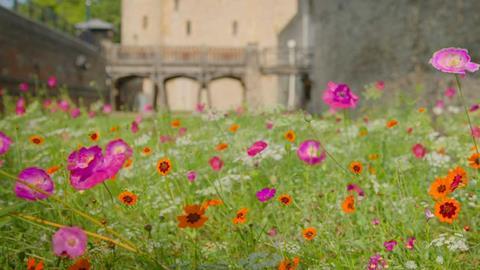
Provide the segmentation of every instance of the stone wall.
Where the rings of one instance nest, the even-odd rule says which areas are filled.
[[[59,85],[67,85],[73,98],[83,97],[87,102],[97,99],[99,91],[106,95],[105,78],[105,61],[101,53],[95,48],[75,38],[25,18],[0,6],[0,86],[14,93],[18,93],[18,83],[27,82],[32,86],[36,83],[45,84],[49,76],[57,76]],[[86,60],[83,64],[82,59]]]
[[[351,85],[354,90],[360,91],[365,84],[383,79],[388,84],[401,86],[404,90],[414,83],[425,83],[428,93],[435,94],[445,89],[436,89],[449,82],[441,82],[451,77],[434,71],[427,63],[433,52],[444,47],[461,47],[469,49],[473,58],[480,62],[480,17],[477,13],[480,9],[480,1],[475,0],[344,0],[318,0],[312,2],[313,45],[315,55],[313,71],[314,90],[312,98],[314,111],[318,112],[323,110],[321,95],[328,81],[342,81]],[[476,76],[470,76],[468,84],[480,86],[471,80]],[[474,87],[468,89],[473,93]]]

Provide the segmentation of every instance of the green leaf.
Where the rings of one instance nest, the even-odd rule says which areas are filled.
[[[0,218],[4,217],[5,216],[10,214],[11,213],[19,210],[26,206],[27,202],[21,202],[16,204],[15,204],[5,208],[1,208],[0,211]]]

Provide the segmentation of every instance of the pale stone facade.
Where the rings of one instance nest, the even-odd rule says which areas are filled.
[[[297,0],[122,0],[122,45],[129,46],[198,46],[221,47],[244,47],[250,43],[256,43],[260,49],[278,47],[278,35],[297,12]],[[169,105],[172,110],[192,110],[198,101],[198,92],[200,87],[196,81],[186,78],[177,78],[166,82],[166,89]],[[242,101],[242,84],[234,79],[223,78],[215,81],[209,85],[210,98],[212,107],[223,110],[238,107]],[[261,75],[255,95],[259,105],[269,107],[278,104],[279,97],[278,81],[276,75],[265,76]],[[154,86],[150,83],[144,83],[144,89]],[[202,96],[200,102],[208,97]]]

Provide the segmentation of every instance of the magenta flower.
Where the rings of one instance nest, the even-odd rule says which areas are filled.
[[[355,108],[358,102],[358,98],[350,89],[347,84],[341,83],[338,84],[333,82],[328,82],[327,87],[323,94],[323,100],[328,106],[329,104],[331,110],[340,109]]]
[[[365,195],[363,190],[357,185],[352,183],[351,183],[347,185],[347,191],[352,191],[356,192],[358,196],[362,196],[363,197]]]
[[[271,130],[272,129],[274,125],[272,121],[268,121],[266,124],[266,128],[269,130]]]
[[[276,190],[277,189],[271,188],[273,189],[268,188],[264,188],[256,193],[257,199],[261,202],[265,202],[269,200],[275,196]]]
[[[19,90],[23,92],[27,92],[29,89],[29,84],[25,82],[23,82],[19,84]]]
[[[380,224],[380,220],[378,218],[374,218],[372,221],[372,225],[376,226]]]
[[[104,162],[101,148],[97,146],[87,148],[83,147],[80,149],[71,153],[68,158],[67,163],[67,168],[70,172],[70,184],[77,190],[85,190],[90,189],[108,179],[108,174],[104,167]]]
[[[30,201],[41,200],[45,199],[52,195],[54,191],[54,183],[50,177],[46,172],[39,168],[35,167],[25,168],[18,176],[18,180],[19,179],[29,184],[39,190],[43,190],[46,194],[40,192],[33,189],[27,185],[18,181],[15,183],[14,191],[17,197]]]
[[[416,239],[415,237],[409,237],[408,239],[407,237],[407,242],[405,243],[405,247],[410,250],[414,249],[414,246]]]
[[[275,237],[277,234],[277,229],[274,227],[272,227],[267,233],[267,235],[271,237]]]
[[[50,76],[47,81],[47,86],[50,88],[55,88],[57,85],[57,78],[54,76]]]
[[[153,105],[149,104],[145,104],[144,107],[144,111],[147,112],[153,112]]]
[[[16,114],[20,116],[24,114],[25,114],[26,110],[25,103],[25,99],[22,97],[20,97],[17,102],[16,105]]]
[[[456,92],[455,88],[451,87],[450,87],[446,89],[444,93],[445,97],[452,99],[455,96]]]
[[[169,135],[160,135],[160,143],[165,143],[169,142],[173,140]]]
[[[137,122],[135,121],[134,120],[131,124],[131,132],[133,133],[137,133],[139,130],[139,126]]]
[[[68,101],[64,100],[60,100],[56,102],[58,103],[57,104],[61,111],[65,112],[69,111],[70,105]]]
[[[476,138],[479,138],[480,136],[480,127],[476,126],[477,127],[473,127],[471,131],[472,135]]]
[[[96,112],[94,111],[89,111],[88,114],[89,119],[90,118],[94,118],[96,116]]]
[[[375,254],[374,256],[370,257],[370,259],[366,269],[369,270],[383,270],[388,268],[388,264],[387,264],[386,260],[383,259],[380,254]]]
[[[185,127],[180,127],[178,130],[178,136],[181,137],[185,135],[187,131],[187,128]]]
[[[43,107],[44,109],[48,109],[50,108],[52,104],[52,100],[51,99],[47,99],[43,101]]]
[[[211,167],[214,171],[219,171],[223,167],[224,163],[218,156],[213,156],[209,161],[209,163]]]
[[[266,149],[268,145],[265,141],[257,141],[247,150],[247,154],[251,157],[253,157],[260,153]]]
[[[326,157],[326,155],[324,151],[320,151],[320,144],[318,141],[312,140],[306,140],[301,143],[297,151],[297,155],[301,160],[310,165],[316,165],[321,163]]]
[[[194,171],[190,171],[188,172],[187,173],[187,178],[190,182],[194,182],[195,181],[197,177],[197,173]]]
[[[449,73],[460,74],[465,75],[466,71],[470,72],[474,72],[478,70],[480,66],[476,63],[471,62],[471,58],[468,53],[468,50],[460,48],[445,48],[435,52],[429,62],[435,68],[440,71],[445,73]]]
[[[412,153],[413,153],[415,157],[420,159],[424,157],[426,155],[427,151],[427,150],[422,144],[418,143],[412,147]]]
[[[385,247],[387,251],[392,251],[395,247],[398,244],[396,240],[392,240],[384,242],[384,247]]]
[[[7,136],[7,135],[0,131],[0,155],[2,155],[6,153],[9,149],[12,142],[11,138]]]
[[[477,111],[480,107],[480,105],[479,104],[475,104],[471,106],[469,110],[471,112]]]
[[[109,104],[104,104],[103,107],[103,113],[108,114],[110,114],[112,111],[112,106]]]
[[[113,155],[123,155],[128,159],[133,153],[133,151],[127,143],[121,139],[117,139],[109,142],[106,147],[106,156]]]
[[[55,255],[62,257],[68,257],[72,259],[76,258],[83,255],[85,253],[88,241],[87,236],[83,230],[77,227],[63,227],[58,230],[53,236],[52,240],[52,244]]]
[[[81,114],[81,112],[79,108],[75,108],[71,110],[70,114],[72,118],[76,118],[80,116]]]
[[[384,90],[385,84],[385,82],[383,81],[377,81],[375,84],[375,88],[378,90]]]
[[[205,108],[205,104],[202,103],[198,103],[196,106],[196,112],[201,113],[203,112]]]

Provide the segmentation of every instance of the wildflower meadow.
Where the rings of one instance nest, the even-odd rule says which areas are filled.
[[[390,88],[388,83],[378,81],[359,89],[351,89],[347,82],[328,82],[323,93],[325,113],[318,115],[277,109],[257,111],[247,105],[235,111],[219,112],[199,105],[193,113],[156,112],[140,115],[113,112],[110,105],[100,102],[87,106],[79,106],[70,100],[52,77],[44,87],[60,92],[55,98],[32,94],[27,83],[20,85],[17,96],[4,96],[5,113],[0,122],[0,269],[314,269],[480,269],[479,200],[479,182],[480,156],[476,139],[480,136],[479,106],[463,96],[462,81],[477,75],[479,67],[464,49],[446,48],[432,54],[431,68],[446,80],[455,80],[455,87],[448,88],[434,106],[422,105],[412,91],[409,95]]]

